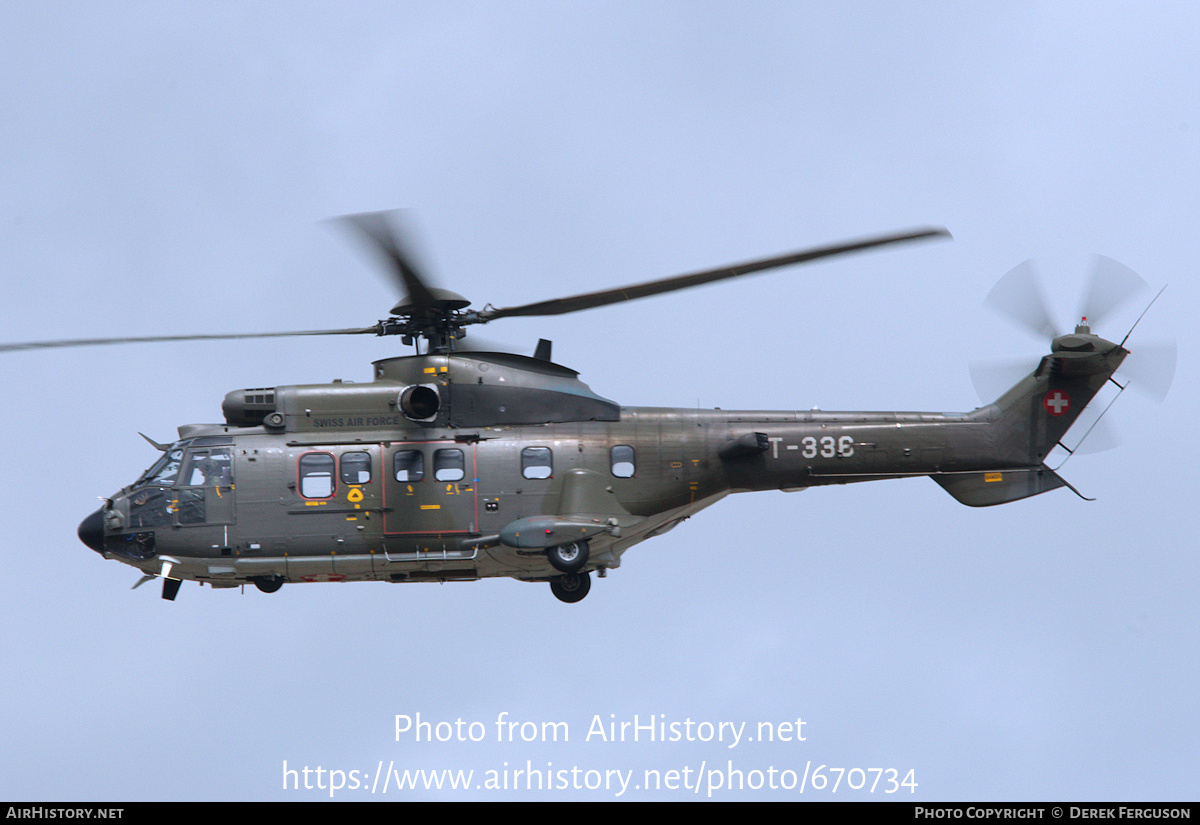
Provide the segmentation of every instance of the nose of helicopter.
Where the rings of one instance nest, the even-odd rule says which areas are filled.
[[[97,552],[104,553],[104,526],[102,510],[98,509],[83,520],[78,529],[78,536],[85,545]]]

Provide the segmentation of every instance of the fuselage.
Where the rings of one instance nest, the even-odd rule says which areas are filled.
[[[972,468],[966,455],[984,452],[987,429],[971,414],[889,413],[761,412],[622,407],[619,420],[393,432],[332,426],[305,433],[272,433],[262,427],[192,426],[139,481],[109,498],[105,552],[153,574],[159,571],[163,555],[174,559],[174,575],[215,583],[238,583],[254,576],[280,576],[288,580],[475,578],[494,576],[538,578],[553,575],[541,554],[522,554],[504,546],[480,546],[478,538],[498,535],[510,522],[565,511],[563,480],[582,470],[611,496],[615,506],[596,505],[590,512],[624,521],[621,535],[593,539],[592,559],[596,566],[617,567],[623,550],[733,492],[785,489]]]
[[[628,547],[657,535],[732,492],[788,489],[929,474],[961,502],[984,506],[1036,494],[1064,483],[1042,466],[1044,454],[1124,355],[1094,356],[1085,370],[1051,358],[999,401],[967,413],[777,411],[625,407],[596,395],[568,369],[541,359],[498,354],[416,356],[376,362],[375,381],[233,391],[225,400],[225,424],[181,426],[179,438],[139,480],[117,492],[80,526],[80,538],[91,548],[154,575],[229,586],[297,581],[383,580],[387,581],[466,580],[499,576],[556,582],[563,570],[548,558],[549,549],[579,540],[591,545],[583,573],[616,568]]]

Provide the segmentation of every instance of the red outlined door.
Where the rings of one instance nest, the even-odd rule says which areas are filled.
[[[472,535],[478,533],[479,516],[478,512],[479,478],[476,444],[445,441],[394,442],[384,450],[384,534],[390,536]]]

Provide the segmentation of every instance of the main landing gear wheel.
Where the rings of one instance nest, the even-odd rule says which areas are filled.
[[[284,578],[277,576],[261,576],[257,577],[252,577],[251,580],[260,591],[266,593],[273,593],[279,590],[284,584]]]
[[[546,551],[550,564],[557,570],[566,574],[576,573],[587,564],[589,553],[589,547],[587,540],[574,541],[552,547]]]
[[[588,593],[590,589],[590,574],[586,572],[580,573],[569,573],[550,580],[550,585],[552,592],[556,598],[565,603],[573,603],[581,601]]]

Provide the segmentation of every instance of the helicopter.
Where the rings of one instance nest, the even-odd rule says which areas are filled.
[[[665,533],[731,493],[804,488],[926,475],[962,504],[984,508],[1066,487],[1083,497],[1045,461],[1099,390],[1112,379],[1130,351],[1093,333],[1086,317],[1071,332],[1059,333],[1034,309],[1036,331],[1051,333],[1050,353],[994,401],[965,413],[708,410],[625,406],[594,393],[573,370],[552,361],[552,343],[541,339],[532,355],[467,349],[461,342],[468,327],[510,317],[569,313],[878,247],[949,237],[945,228],[923,228],[840,243],[630,286],[511,307],[474,309],[464,296],[436,286],[415,264],[392,213],[375,212],[340,219],[378,254],[403,297],[387,318],[363,328],[265,333],[67,340],[2,345],[0,352],[58,347],[187,340],[362,334],[399,337],[417,353],[375,361],[371,383],[331,383],[236,389],[223,398],[224,423],[183,425],[172,443],[149,442],[162,454],[138,479],[108,497],[77,528],[84,546],[144,573],[135,586],[161,578],[163,599],[174,600],[184,580],[220,588],[255,587],[268,594],[291,582],[447,582],[499,577],[547,583],[557,600],[576,604],[636,544]],[[1018,283],[1016,303],[1029,300]]]

